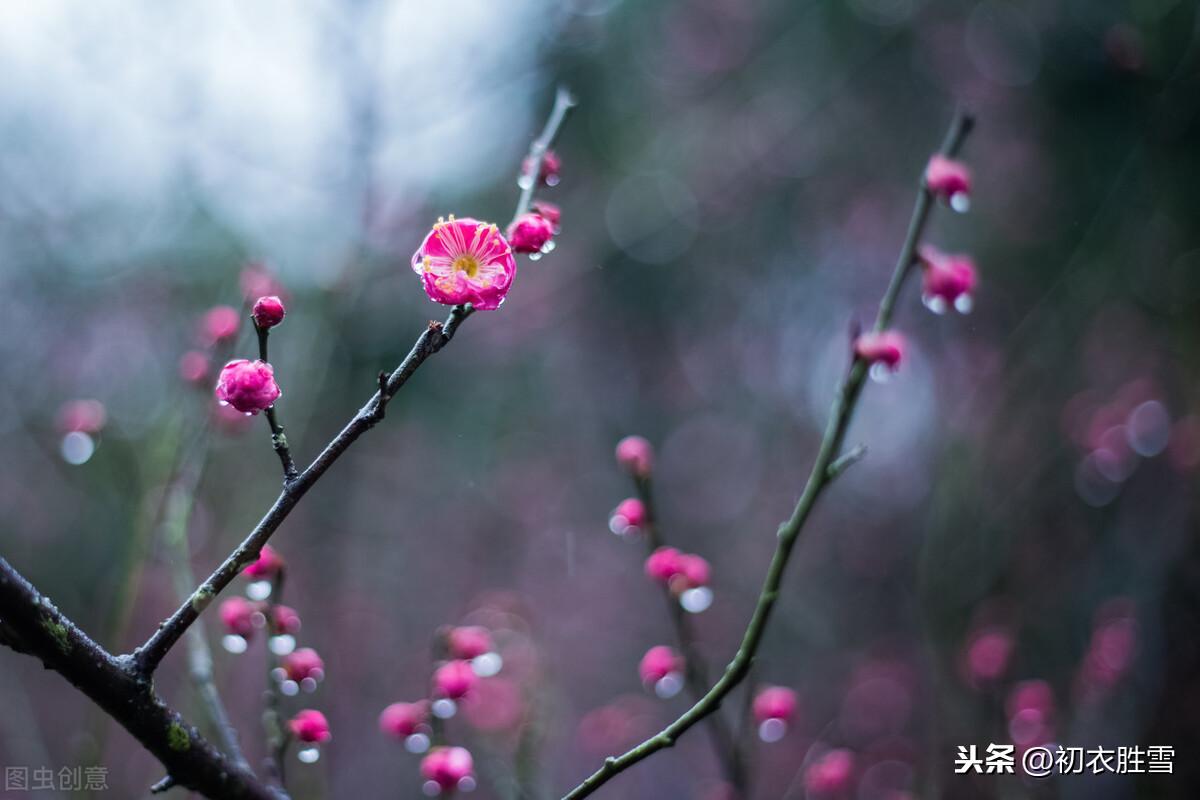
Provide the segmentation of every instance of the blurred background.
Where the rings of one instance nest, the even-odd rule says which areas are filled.
[[[0,552],[97,640],[115,651],[136,647],[175,606],[176,553],[163,538],[163,497],[208,426],[187,542],[194,571],[205,576],[246,534],[277,495],[280,475],[265,421],[220,415],[212,396],[212,359],[256,354],[243,303],[267,291],[284,295],[289,316],[271,338],[283,419],[296,459],[306,464],[363,403],[429,320],[445,316],[424,294],[407,261],[440,213],[508,222],[520,164],[562,81],[581,101],[560,136],[561,183],[538,195],[563,207],[558,248],[538,262],[524,260],[505,306],[473,317],[391,404],[387,419],[344,456],[271,540],[288,563],[285,600],[304,620],[298,640],[325,658],[324,683],[284,705],[325,711],[334,733],[315,764],[289,764],[293,797],[420,797],[419,758],[377,729],[382,707],[427,694],[438,626],[473,622],[491,627],[505,664],[445,728],[476,756],[479,798],[553,797],[687,708],[642,688],[636,664],[649,646],[673,642],[659,590],[643,576],[644,546],[609,532],[609,513],[633,488],[611,455],[622,435],[641,433],[657,446],[656,487],[665,539],[712,562],[713,606],[692,619],[712,672],[732,656],[758,593],[775,538],[805,479],[847,354],[850,324],[871,319],[901,245],[921,171],[959,104],[979,117],[964,153],[977,183],[968,215],[937,210],[928,241],[975,257],[982,278],[972,314],[932,315],[909,285],[895,319],[913,350],[894,380],[869,385],[849,437],[870,453],[829,490],[799,544],[752,680],[795,688],[800,709],[782,740],[752,747],[755,798],[1193,798],[1200,787],[1200,547],[1194,489],[1200,464],[1200,199],[1200,75],[1196,4],[1182,0],[737,0],[506,2],[117,3],[0,5],[0,543]],[[128,735],[32,658],[0,652],[0,763],[31,768],[107,765],[109,796],[142,797],[162,770]],[[958,745],[1174,746],[1173,774],[1092,774],[1030,782],[1019,775],[954,775]],[[605,787],[605,798],[717,798],[725,795],[708,737],[698,730]],[[252,763],[262,759],[263,646],[227,653],[216,613],[205,615],[220,688]],[[205,728],[179,647],[156,677],[160,692]],[[833,749],[853,756],[836,781],[806,776]],[[241,332],[214,332],[210,308],[238,308]],[[739,691],[723,710],[731,721],[744,702]]]

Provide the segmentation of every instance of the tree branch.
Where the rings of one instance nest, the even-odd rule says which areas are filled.
[[[778,541],[757,603],[736,654],[717,683],[690,709],[657,734],[620,756],[607,758],[603,766],[564,796],[564,800],[576,800],[590,795],[612,778],[660,750],[673,746],[678,737],[700,721],[717,711],[725,697],[746,677],[762,639],[778,596],[784,572],[798,537],[823,491],[841,471],[830,469],[839,459],[844,440],[868,372],[868,364],[856,357],[835,399],[825,433],[804,489],[790,517],[778,529]],[[916,258],[917,248],[932,210],[933,196],[922,179],[907,235],[889,285],[881,301],[874,328],[878,332],[889,326],[898,296]],[[946,155],[955,155],[972,126],[972,118],[960,112],[954,120],[940,151]]]
[[[384,418],[387,404],[425,360],[449,343],[464,320],[473,313],[472,307],[467,304],[454,307],[443,323],[431,322],[418,338],[411,351],[361,409],[306,469],[291,480],[286,480],[282,491],[266,514],[248,536],[225,560],[182,604],[133,655],[138,671],[150,677],[166,654],[217,595],[247,566],[257,559],[262,547],[299,501],[345,451],[363,434]],[[556,136],[575,100],[566,89],[559,88],[552,111],[542,132],[532,144],[529,153],[531,163],[536,167]],[[532,187],[522,190],[514,219],[528,209],[534,192]]]
[[[285,484],[296,479],[298,471],[290,451],[289,444],[282,426],[279,422],[274,404],[264,411],[272,434],[272,445],[280,460],[284,473],[284,480]],[[252,323],[257,336],[259,352],[259,359],[265,363],[269,363],[268,342],[270,331],[270,327],[260,327],[252,316]]]
[[[115,657],[84,634],[5,560],[0,557],[0,610],[6,627],[18,636],[26,652],[40,659],[47,669],[55,670],[96,703],[164,764],[172,782],[211,797],[232,800],[280,800],[286,796],[264,785],[248,771],[215,749],[192,725],[160,699],[149,680],[138,672],[129,656]]]

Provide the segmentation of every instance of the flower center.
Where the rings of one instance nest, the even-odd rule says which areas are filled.
[[[454,259],[452,266],[455,271],[465,272],[468,277],[474,278],[478,272],[480,265],[477,259],[473,256],[469,254],[463,254]]]

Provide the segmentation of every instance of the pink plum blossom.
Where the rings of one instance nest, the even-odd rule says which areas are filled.
[[[480,680],[467,660],[456,659],[448,662],[439,667],[434,674],[433,681],[435,694],[454,700],[460,699],[471,692]]]
[[[707,560],[696,554],[682,554],[679,560],[679,573],[676,580],[672,580],[672,587],[682,590],[698,588],[705,586],[709,583],[711,575],[711,569]]]
[[[633,435],[621,439],[616,448],[616,458],[619,465],[636,477],[648,477],[652,469],[654,453],[652,445],[644,437]]]
[[[454,790],[463,779],[471,777],[473,773],[473,760],[469,751],[461,747],[435,747],[421,761],[420,770],[423,777],[437,785],[442,791]]]
[[[272,605],[271,610],[271,627],[273,635],[293,635],[299,632],[301,625],[300,615],[292,607],[284,605]]]
[[[973,261],[969,256],[960,254],[947,254],[930,245],[920,247],[919,256],[923,271],[923,297],[927,305],[934,310],[939,310],[943,304],[955,307],[960,310],[969,310],[970,298],[977,285],[977,271]]]
[[[248,639],[253,633],[255,628],[254,621],[255,614],[260,613],[260,606],[240,596],[234,596],[222,602],[219,607],[218,612],[221,621],[228,633]]]
[[[379,726],[382,732],[402,740],[414,734],[427,723],[429,716],[429,702],[421,700],[413,703],[399,702],[391,704],[382,711],[379,718]]]
[[[311,678],[319,682],[324,677],[324,664],[322,659],[314,649],[305,647],[297,649],[283,657],[282,667],[289,679],[298,682]]]
[[[281,395],[281,391],[274,379],[273,369],[270,364],[259,360],[236,359],[226,364],[221,371],[215,392],[219,401],[247,414],[254,414],[271,407]]]
[[[623,522],[622,528],[639,528],[647,522],[647,510],[645,504],[637,498],[627,498],[619,503],[612,513],[613,518],[619,518],[616,522]]]
[[[507,231],[507,237],[513,251],[520,253],[536,253],[541,252],[554,233],[554,226],[548,219],[536,213],[526,213],[517,218],[510,226]]]
[[[511,247],[496,226],[469,218],[455,219],[452,215],[448,221],[439,219],[413,256],[412,267],[421,278],[427,294],[436,302],[451,305],[470,303],[477,310],[494,310],[501,304],[510,288],[516,271],[516,264]]]
[[[286,314],[286,310],[282,301],[278,296],[269,295],[258,298],[252,308],[252,318],[259,329],[266,329],[279,325],[283,320]]]
[[[285,564],[283,559],[275,548],[268,544],[264,544],[261,549],[258,558],[244,569],[244,574],[248,577],[255,579],[267,579],[272,578],[284,568]]]
[[[647,576],[653,580],[667,586],[673,578],[682,572],[681,560],[683,555],[678,549],[667,546],[657,548],[646,560],[644,567]]]
[[[859,335],[855,341],[854,346],[854,353],[869,365],[882,364],[892,371],[897,369],[903,358],[906,348],[906,341],[902,335],[894,331],[882,331],[880,332],[867,332]]]
[[[326,718],[322,712],[310,709],[306,709],[297,713],[288,723],[288,727],[292,734],[301,742],[312,744],[323,743],[331,739],[330,727]]]
[[[681,672],[683,667],[683,659],[672,648],[663,645],[650,648],[644,655],[639,664],[639,675],[643,684],[652,685],[671,674]]]
[[[968,199],[971,189],[971,172],[964,163],[936,153],[928,163],[925,174],[925,184],[932,193],[958,210],[966,210],[962,202]]]
[[[795,714],[797,706],[797,697],[795,691],[787,687],[775,686],[767,686],[760,691],[753,700],[752,709],[755,720],[761,723],[773,719],[789,722]]]
[[[470,660],[490,652],[494,649],[492,638],[490,632],[482,626],[460,626],[452,628],[447,634],[446,641],[450,654],[456,659]]]

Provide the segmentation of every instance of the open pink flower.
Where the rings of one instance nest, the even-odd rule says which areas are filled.
[[[795,714],[797,703],[796,692],[789,688],[778,686],[769,686],[762,689],[755,697],[752,706],[753,716],[760,723],[773,719],[789,722]]]
[[[522,253],[539,253],[554,235],[554,227],[551,221],[537,213],[526,213],[517,218],[507,230],[508,241],[515,252]]]
[[[282,661],[282,667],[289,679],[298,682],[311,678],[318,682],[324,678],[324,662],[314,648],[300,648],[285,656]]]
[[[331,739],[330,727],[324,714],[317,710],[307,709],[299,712],[288,722],[289,729],[296,739],[302,742],[311,744],[327,742]]]
[[[257,559],[244,569],[244,574],[248,577],[255,579],[268,579],[273,577],[285,567],[285,561],[274,548],[268,544],[263,544]]]
[[[274,379],[273,369],[270,364],[259,360],[251,361],[244,359],[238,359],[229,362],[222,368],[216,388],[217,399],[222,403],[230,406],[243,413],[254,414],[271,407],[281,395],[281,391]]]
[[[391,704],[384,709],[379,718],[379,724],[381,731],[398,739],[404,739],[416,733],[421,727],[427,723],[429,714],[429,704],[425,700],[412,703],[400,702]]]
[[[925,175],[925,182],[931,192],[952,206],[956,210],[965,211],[969,198],[971,187],[971,172],[964,163],[936,153],[928,163]]]
[[[511,247],[496,226],[469,218],[455,219],[452,215],[448,221],[439,219],[413,256],[412,267],[422,279],[425,290],[433,301],[449,305],[471,303],[477,310],[494,310],[500,305],[511,286],[517,268]]]
[[[654,452],[653,448],[649,441],[640,436],[633,435],[621,439],[616,448],[616,458],[619,465],[637,477],[648,477],[652,469]]]
[[[253,633],[255,629],[254,620],[255,614],[260,612],[260,606],[240,596],[234,596],[222,602],[219,607],[218,612],[221,621],[228,633],[248,639]]]
[[[683,659],[672,648],[663,645],[650,648],[644,655],[639,664],[639,675],[643,683],[649,685],[655,684],[670,674],[682,672],[683,666]]]
[[[976,268],[972,259],[966,255],[944,253],[932,246],[927,245],[920,248],[919,255],[923,270],[923,300],[930,309],[939,312],[949,305],[963,312],[970,310],[971,296],[975,289],[978,281]]]
[[[434,783],[443,791],[456,789],[461,781],[473,775],[473,760],[469,751],[461,747],[435,747],[421,761],[420,770],[423,777]]]
[[[453,700],[458,700],[471,692],[478,683],[479,678],[468,661],[459,659],[447,662],[436,670],[433,677],[434,691],[436,695]]]
[[[493,642],[490,632],[482,626],[460,626],[451,629],[448,633],[446,639],[448,648],[452,656],[457,659],[470,660],[493,651]]]
[[[906,347],[905,338],[900,334],[893,331],[883,331],[881,332],[867,332],[859,335],[854,344],[854,350],[857,356],[872,365],[880,363],[892,370],[896,370],[902,360]]]

